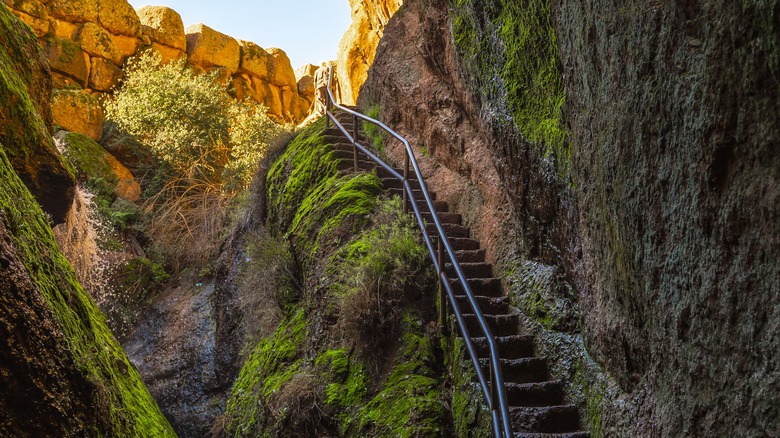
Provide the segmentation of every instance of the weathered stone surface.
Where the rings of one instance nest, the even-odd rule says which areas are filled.
[[[159,55],[162,63],[164,64],[184,58],[186,58],[186,52],[177,49],[172,47],[153,42],[148,48],[153,51]]]
[[[98,19],[98,0],[81,0],[77,1],[71,0],[51,0],[46,3],[51,15],[64,20],[77,23],[83,23],[87,22],[96,23]]]
[[[307,64],[295,70],[295,75],[297,80],[298,90],[299,93],[310,101],[312,100],[315,92],[314,81],[313,77],[318,67],[312,64],[311,64]]]
[[[136,54],[142,45],[142,41],[140,37],[134,37],[122,35],[115,35],[111,34],[114,44],[116,48],[123,58],[127,58],[132,56]]]
[[[78,36],[79,43],[84,51],[93,56],[98,56],[109,60],[117,65],[121,65],[123,61],[123,57],[114,42],[110,34],[94,23],[85,23],[82,28]]]
[[[97,23],[112,34],[136,37],[141,36],[141,24],[139,18],[134,9],[126,0],[98,0],[98,19]]]
[[[188,27],[185,31],[187,38],[187,53],[189,63],[206,70],[211,70],[215,68],[223,68],[225,72],[221,75],[229,77],[238,70],[240,62],[240,47],[237,40],[229,36],[212,29],[203,24],[196,24]]]
[[[51,30],[53,37],[64,40],[75,40],[77,35],[81,28],[82,24],[80,23],[73,23],[60,19],[51,19]]]
[[[41,37],[45,35],[50,31],[51,25],[50,18],[47,10],[43,4],[37,0],[16,0],[14,1],[9,1],[8,5],[13,13],[22,21],[32,28],[37,37]]]
[[[350,27],[345,33],[339,45],[336,69],[341,87],[340,99],[342,103],[352,105],[356,102],[361,85],[365,82],[369,68],[373,62],[377,46],[383,34],[384,29],[388,21],[404,2],[400,0],[350,0],[352,19],[352,23]]]
[[[241,40],[239,40],[240,49],[241,51],[240,70],[261,79],[266,79],[269,75],[269,63],[273,63],[271,55],[258,45],[252,42]]]
[[[246,74],[239,74],[233,76],[231,80],[232,88],[234,91],[234,97],[239,100],[243,100],[247,98],[250,98],[256,101],[260,101],[260,100],[255,92],[252,88],[251,78]]]
[[[90,74],[88,88],[97,91],[108,91],[117,85],[122,77],[122,70],[110,61],[103,58],[93,57],[91,60]]]
[[[252,85],[257,97],[257,101],[268,107],[268,114],[280,121],[284,121],[281,99],[281,95],[280,90],[266,81],[256,78],[252,78]]]
[[[42,45],[48,59],[51,70],[55,71],[73,79],[81,86],[86,86],[89,76],[90,63],[88,54],[82,50],[79,43],[73,41],[56,38],[47,38],[42,41]]]
[[[582,385],[568,397],[588,410],[583,418],[598,436],[772,436],[780,431],[777,402],[780,374],[770,359],[780,355],[780,266],[775,262],[780,252],[780,128],[777,82],[779,34],[773,5],[715,0],[685,3],[628,4],[616,1],[551,2],[532,2],[543,25],[531,30],[519,46],[512,31],[528,11],[509,1],[461,2],[449,16],[447,1],[409,0],[389,23],[359,100],[362,105],[380,103],[381,118],[411,137],[413,144],[424,144],[442,166],[466,181],[462,195],[453,192],[451,181],[434,167],[430,186],[460,212],[492,256],[527,268],[508,292],[515,298],[536,287],[538,301],[563,299],[579,317],[559,316],[545,308],[522,316],[525,329],[537,335],[537,349],[551,356],[551,372],[558,378]],[[541,57],[561,60],[537,77],[550,82],[559,77],[565,86],[566,155],[554,156],[544,143],[530,143],[514,118],[510,102],[528,96],[530,89],[496,80],[496,73]],[[500,216],[507,233],[492,233],[483,226]],[[485,173],[479,163],[486,160],[493,170]],[[480,45],[468,44],[475,37],[485,37]],[[452,37],[465,43],[458,51]],[[391,145],[388,155],[400,158]],[[475,186],[479,196],[467,196]]]
[[[161,6],[145,6],[136,11],[143,29],[143,34],[149,37],[151,41],[183,51],[187,50],[187,42],[183,22],[179,13],[167,7]]]
[[[46,60],[41,52],[36,39],[4,6],[0,6],[0,99],[3,103],[0,107],[0,146],[16,173],[46,212],[50,214],[55,224],[62,221],[73,199],[75,184],[72,174],[63,164],[51,140],[52,115],[49,104],[51,93],[51,80]]]
[[[282,49],[276,48],[270,48],[266,50],[271,55],[272,61],[269,65],[269,70],[268,79],[271,84],[278,87],[291,86],[295,86],[297,83],[295,76],[295,74],[288,56]]]
[[[140,197],[141,191],[140,185],[131,172],[99,144],[84,134],[64,131],[60,131],[55,136],[65,149],[64,155],[77,171],[80,179],[85,181],[91,178],[100,178],[112,187],[115,195],[134,202]]]
[[[84,134],[98,142],[102,136],[104,117],[103,111],[101,106],[97,99],[87,92],[79,90],[55,90],[52,94],[52,99],[51,106],[53,117],[53,123],[68,131]]]

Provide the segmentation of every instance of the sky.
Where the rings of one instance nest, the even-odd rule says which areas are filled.
[[[285,51],[289,57],[293,68],[309,63],[317,65],[322,61],[335,59],[340,39],[351,23],[349,0],[143,0],[129,0],[130,4],[137,9],[146,5],[167,6],[178,12],[182,17],[185,28],[191,24],[202,23],[214,29],[238,39],[250,40],[264,48],[277,47]]]

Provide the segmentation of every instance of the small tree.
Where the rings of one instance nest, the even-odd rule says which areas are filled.
[[[149,214],[147,228],[154,245],[179,267],[198,265],[203,266],[212,260],[223,236],[232,195],[247,187],[256,168],[264,155],[268,142],[286,130],[267,116],[265,107],[252,101],[239,102],[229,96],[225,87],[218,82],[215,74],[198,74],[187,67],[182,60],[161,65],[159,56],[148,53],[134,59],[129,63],[122,86],[106,104],[106,117],[121,129],[132,135],[173,171],[173,175],[167,175],[146,199],[144,209]]]
[[[217,81],[215,73],[198,74],[186,66],[183,59],[162,65],[158,54],[148,53],[130,60],[122,86],[106,104],[106,118],[114,122],[122,129],[134,136],[180,176],[192,176],[218,184],[226,182],[231,189],[245,188],[270,139],[285,129],[268,117],[264,106],[251,101],[238,102],[229,96],[225,87]]]

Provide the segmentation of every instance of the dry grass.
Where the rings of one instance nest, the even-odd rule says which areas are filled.
[[[284,427],[279,429],[285,431],[285,436],[315,436],[320,420],[324,414],[323,409],[322,390],[314,372],[301,372],[296,374],[277,391],[272,394],[268,400],[267,407],[272,417],[279,425],[283,423]]]

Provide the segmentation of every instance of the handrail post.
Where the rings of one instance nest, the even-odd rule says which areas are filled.
[[[408,181],[409,167],[410,160],[408,151],[405,151],[405,157],[404,172],[403,176],[404,178],[404,182]],[[405,189],[403,192],[403,204],[404,212],[409,212],[409,195],[412,193],[408,194]]]
[[[327,130],[330,126],[330,122],[329,113],[330,112],[331,104],[330,93],[326,93],[326,111],[325,115],[326,121],[326,128]],[[329,76],[329,81],[330,79],[330,74]]]
[[[357,171],[358,169],[358,149],[357,151],[358,135],[357,116],[353,115],[353,156],[354,170]]]
[[[442,257],[442,240],[440,236],[437,240],[437,254],[439,270],[437,277],[438,281],[438,288],[439,304],[438,315],[440,331],[444,334],[446,329],[446,300],[441,275],[443,270]]]

